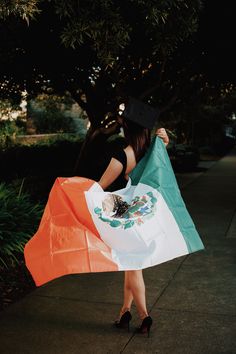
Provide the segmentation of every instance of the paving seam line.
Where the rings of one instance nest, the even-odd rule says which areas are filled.
[[[176,309],[169,309],[158,307],[158,311],[159,310],[162,312],[170,312],[174,313],[174,312],[178,313],[179,312],[183,313],[196,314],[202,315],[217,316],[225,317],[236,318],[236,315],[231,313],[224,313],[206,312],[196,311],[192,310]]]
[[[232,216],[230,220],[229,225],[226,231],[225,235],[226,239],[229,239],[227,240],[234,238],[236,238],[236,234],[235,236],[231,235],[233,234],[233,231],[231,233],[231,229],[232,227],[232,231],[235,227],[235,234],[236,232],[236,208],[235,208],[232,214]]]

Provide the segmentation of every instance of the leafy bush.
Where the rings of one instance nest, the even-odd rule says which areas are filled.
[[[4,121],[0,121],[0,148],[3,149],[8,148],[8,147],[13,145],[17,134],[21,134],[23,131],[23,126],[19,126],[17,122],[18,121],[2,120]]]
[[[60,133],[64,132],[68,133],[76,131],[75,130],[75,125],[73,119],[70,117],[66,117],[62,112],[44,111],[39,111],[37,112],[35,111],[32,116],[33,121],[37,131],[37,133]]]
[[[21,192],[22,188],[22,184],[18,190],[15,187],[1,183],[0,186],[0,268],[4,269],[10,267],[19,263],[19,261],[22,257],[25,243],[30,239],[38,227],[39,221],[42,215],[43,208],[41,204],[34,204],[30,199],[29,195]]]
[[[32,121],[37,133],[74,133],[81,134],[82,139],[86,133],[84,115],[81,110],[71,110],[75,102],[71,98],[67,96],[61,96],[45,94],[40,94],[35,99],[28,102],[28,114]]]
[[[0,149],[0,179],[8,182],[14,179],[32,176],[55,176],[72,174],[75,164],[82,142],[77,140],[57,140],[53,142],[41,142],[30,146],[24,145],[13,146],[6,150],[2,151]]]

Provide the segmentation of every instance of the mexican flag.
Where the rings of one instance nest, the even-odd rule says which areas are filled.
[[[182,199],[172,168],[166,149],[161,139],[157,137],[154,138],[148,151],[129,176],[127,186],[123,189],[112,192],[105,192],[98,183],[90,179],[79,177],[58,177],[51,190],[38,230],[25,246],[24,252],[26,265],[31,273],[36,285],[39,286],[53,279],[67,274],[78,273],[135,270],[147,268],[196,251],[203,250],[204,246]]]

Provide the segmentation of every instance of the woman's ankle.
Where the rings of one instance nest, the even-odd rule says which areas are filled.
[[[122,306],[120,313],[123,314],[127,311],[130,311],[131,308],[126,306]]]
[[[126,311],[130,311],[130,307],[122,306],[121,310],[120,310],[118,319],[119,321],[122,316]]]
[[[139,318],[140,316],[141,321],[145,318],[149,316],[148,312],[141,312],[143,313],[139,313]]]

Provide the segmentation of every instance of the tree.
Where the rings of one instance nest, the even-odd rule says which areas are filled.
[[[85,109],[91,122],[92,129],[99,127],[107,112],[113,111],[117,105],[117,101],[130,94],[144,98],[150,98],[151,93],[159,88],[164,80],[164,75],[167,62],[179,44],[191,35],[196,29],[200,2],[196,0],[189,1],[179,0],[171,1],[167,0],[159,1],[130,0],[122,3],[114,0],[102,0],[71,1],[53,0],[40,4],[41,15],[27,27],[20,23],[9,22],[7,31],[1,28],[6,38],[8,31],[18,30],[19,36],[14,34],[14,40],[18,45],[15,51],[12,64],[21,66],[21,72],[17,71],[12,73],[12,66],[1,73],[7,75],[9,81],[13,80],[12,85],[20,84],[19,90],[24,84],[30,92],[51,86],[57,92],[69,91],[74,99]],[[36,7],[37,1],[21,1],[29,4],[29,13],[32,6]],[[12,1],[11,13],[15,13],[13,6],[17,1]],[[27,66],[22,73],[23,62],[27,62]],[[46,60],[42,57],[42,53],[47,53]],[[65,45],[63,49],[61,42]]]
[[[130,95],[138,97],[150,103],[161,105],[162,111],[166,111],[176,101],[182,90],[183,70],[175,71],[176,65],[173,60],[175,52],[179,45],[188,39],[197,30],[198,14],[202,3],[198,0],[129,0],[122,2],[115,0],[91,0],[77,1],[50,0],[39,2],[37,10],[41,13],[27,26],[22,20],[13,18],[11,14],[0,28],[0,34],[5,40],[0,44],[6,55],[1,57],[2,62],[0,75],[2,83],[3,94],[17,95],[24,88],[29,94],[29,98],[40,92],[63,94],[68,91],[86,112],[91,124],[85,146],[102,132],[103,139],[113,132],[111,123],[119,102],[126,99]],[[36,1],[21,1],[25,4],[37,5]],[[18,13],[13,7],[9,13]],[[17,11],[23,17],[22,12]],[[175,76],[170,75],[174,71]]]

